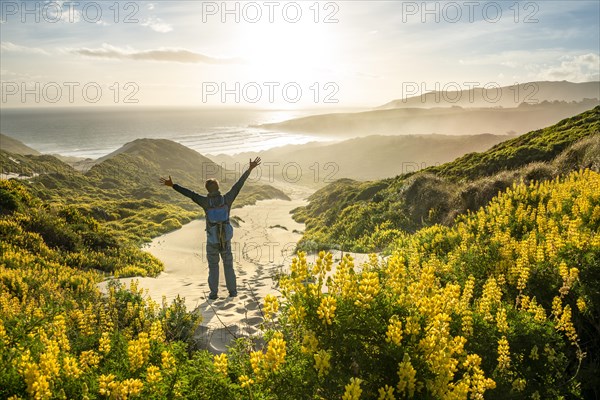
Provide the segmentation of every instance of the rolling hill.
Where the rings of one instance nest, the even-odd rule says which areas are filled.
[[[403,108],[423,108],[459,106],[464,107],[502,107],[506,108],[516,107],[523,103],[535,104],[545,102],[563,101],[568,102],[580,102],[586,99],[600,99],[600,82],[590,82],[576,83],[565,81],[539,81],[501,87],[497,84],[490,83],[485,87],[475,87],[467,90],[451,91],[451,89],[459,87],[459,84],[446,84],[446,90],[440,91],[430,91],[421,95],[394,100],[376,108],[380,110]],[[416,89],[421,90],[420,85],[412,84],[406,84],[405,90],[411,93]]]
[[[499,144],[482,153],[471,153],[449,163],[428,168],[421,171],[378,181],[360,182],[347,179],[337,181],[317,191],[309,198],[310,202],[307,206],[295,210],[294,219],[307,224],[305,234],[299,245],[303,249],[338,248],[357,251],[369,251],[385,249],[402,230],[412,232],[422,227],[438,223],[451,224],[457,215],[476,210],[485,205],[496,195],[518,181],[545,180],[582,168],[600,169],[600,106],[549,127],[531,132]]]
[[[55,157],[47,155],[20,155],[0,150],[0,164],[3,174],[19,175],[38,198],[56,205],[73,205],[84,215],[89,215],[124,233],[134,240],[146,240],[179,227],[190,220],[202,216],[201,211],[196,204],[172,190],[160,185],[158,181],[159,176],[171,175],[176,182],[199,192],[203,192],[205,178],[216,177],[221,181],[223,189],[227,190],[239,176],[239,172],[227,171],[197,152],[175,142],[165,140],[139,139],[124,146],[85,171],[79,171]],[[234,205],[238,207],[254,203],[258,200],[274,198],[289,199],[282,191],[271,186],[248,181]]]
[[[400,108],[381,110],[374,110],[355,113],[340,113],[316,115],[275,123],[260,125],[264,129],[346,137],[374,135],[412,135],[437,133],[445,135],[502,134],[531,131],[545,127],[594,107],[600,103],[595,99],[576,103],[556,102],[543,102],[539,104],[530,105],[523,103],[517,107],[507,108],[496,107],[476,108],[464,108],[456,106],[448,108]]]
[[[360,180],[380,179],[395,176],[402,172],[410,172],[451,161],[467,153],[486,150],[492,146],[513,136],[482,134],[484,135],[460,136],[430,135],[384,136],[374,135],[350,139],[334,143],[324,142],[313,142],[306,144],[285,146],[264,151],[237,154],[235,158],[244,160],[258,156],[271,163],[279,163],[272,169],[276,179],[286,179],[281,173],[290,163],[299,165],[303,173],[298,183],[308,186],[319,187],[341,178],[348,178]],[[235,159],[230,156],[221,156],[211,157],[216,161],[230,165]]]
[[[40,155],[41,153],[34,149],[26,145],[20,141],[13,138],[4,134],[0,133],[0,149],[8,152],[23,155]]]

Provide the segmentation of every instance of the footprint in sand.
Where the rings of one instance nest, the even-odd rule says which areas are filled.
[[[225,305],[220,309],[227,310],[228,310],[235,306],[235,304],[234,303],[230,303]]]
[[[246,309],[251,310],[256,310],[259,306],[260,305],[256,302],[251,302],[246,305]]]
[[[246,318],[242,319],[242,322],[249,324],[247,325],[255,326],[259,325],[263,320],[261,317],[253,317],[249,318]]]

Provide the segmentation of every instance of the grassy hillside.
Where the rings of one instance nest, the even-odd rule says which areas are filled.
[[[401,175],[395,178],[363,183],[346,180],[326,186],[312,195],[308,206],[295,210],[294,218],[307,224],[305,234],[299,245],[302,249],[343,248],[348,250],[367,251],[380,250],[387,247],[393,238],[403,231],[413,232],[422,227],[438,223],[451,224],[455,216],[470,210],[474,211],[486,204],[497,194],[521,180],[525,181],[550,179],[580,168],[600,169],[600,106],[579,115],[562,121],[555,125],[502,143],[483,153],[472,153],[452,162],[423,170],[414,174]]]
[[[387,136],[373,135],[355,138],[333,143],[314,142],[301,145],[291,145],[258,152],[243,153],[236,156],[237,159],[246,159],[259,156],[271,163],[279,163],[273,170],[275,179],[286,179],[282,172],[289,163],[295,163],[300,166],[303,173],[297,184],[320,187],[341,178],[349,178],[358,180],[381,179],[396,176],[400,172],[414,171],[451,161],[469,152],[484,151],[512,136],[483,134],[464,136],[434,135],[409,135]],[[215,161],[221,160],[229,165],[234,161],[230,156],[214,157]],[[296,170],[290,167],[290,172]]]
[[[71,205],[84,215],[91,216],[116,230],[126,233],[129,238],[136,241],[142,241],[177,228],[193,219],[202,216],[201,211],[195,203],[157,182],[159,176],[171,175],[176,182],[199,192],[204,192],[204,180],[209,177],[217,177],[226,191],[240,175],[222,169],[207,158],[188,148],[172,141],[162,140],[141,139],[128,144],[86,171],[80,172],[53,156],[23,156],[0,151],[0,163],[3,173],[11,173],[32,178],[27,180],[27,184],[36,196],[51,204],[60,205]],[[288,198],[283,192],[271,186],[248,182],[236,201],[236,207],[254,203],[258,200],[273,198]]]
[[[260,337],[241,338],[224,354],[214,356],[197,349],[193,336],[200,319],[188,311],[179,297],[170,304],[156,304],[133,282],[129,288],[113,284],[102,295],[96,283],[107,273],[158,273],[161,264],[129,243],[114,229],[79,211],[81,198],[72,206],[37,198],[36,191],[52,197],[61,191],[91,190],[89,200],[101,203],[101,198],[127,193],[120,183],[135,185],[114,163],[110,170],[119,175],[111,182],[68,171],[41,179],[0,181],[0,377],[0,398],[102,398],[279,400],[314,399],[480,398],[495,399],[598,398],[600,312],[600,173],[588,170],[564,174],[568,169],[600,168],[600,136],[592,131],[544,163],[540,162],[463,183],[428,172],[376,182],[338,181],[319,192],[319,204],[312,200],[309,210],[332,218],[319,222],[327,235],[333,227],[346,234],[347,245],[373,245],[365,240],[376,238],[390,247],[390,257],[375,257],[359,267],[347,254],[333,270],[333,256],[322,251],[312,266],[303,253],[298,254],[278,283],[282,298],[265,297],[263,332]],[[486,183],[510,186],[482,207],[455,218],[451,226],[435,225],[409,233],[395,229],[395,222],[415,223],[412,213],[423,215],[422,226],[438,218],[440,200],[446,192],[453,199],[484,200],[473,195],[491,192]],[[124,154],[117,162],[133,168],[137,155]],[[101,189],[90,182],[113,183],[115,189]],[[57,184],[57,188],[40,190],[41,185]],[[22,158],[33,165],[35,158]],[[513,183],[523,177],[528,183]],[[151,159],[144,166],[156,165]]]
[[[115,246],[112,233],[68,208],[50,210],[18,181],[0,181],[0,233],[0,363],[0,398],[107,398],[259,399],[272,400],[353,398],[455,398],[459,399],[594,398],[598,393],[600,273],[600,174],[587,170],[542,183],[515,185],[476,213],[460,217],[453,227],[434,226],[396,237],[391,256],[358,266],[346,255],[332,274],[332,254],[321,253],[314,265],[309,265],[303,252],[291,262],[291,273],[280,278],[281,301],[272,296],[265,299],[265,336],[240,340],[225,355],[213,356],[194,347],[193,334],[200,319],[186,310],[181,299],[161,306],[153,302],[133,282],[129,288],[112,284],[105,296],[97,290],[98,272],[81,270],[80,260],[88,260],[95,242],[98,263],[108,254],[107,264],[139,266],[151,262],[126,251],[115,257],[107,250]],[[47,231],[29,223],[30,218],[46,219]]]
[[[13,138],[0,133],[0,149],[5,151],[17,154],[26,155],[39,155],[40,153],[36,150],[26,145],[20,141]]]
[[[513,139],[502,142],[485,152],[468,154],[454,161],[428,169],[428,172],[455,180],[472,180],[484,176],[488,176],[503,170],[515,169],[533,162],[544,162],[552,160],[560,152],[577,141],[592,134],[600,134],[600,105],[591,110],[570,118],[565,119],[550,127],[530,132]]]
[[[553,181],[516,185],[495,198],[484,208],[459,218],[453,227],[435,226],[421,229],[414,234],[401,234],[394,242],[391,256],[383,260],[373,256],[370,262],[358,267],[348,255],[333,269],[331,254],[321,253],[314,264],[308,264],[303,253],[292,263],[291,273],[280,282],[283,294],[280,328],[287,352],[277,374],[270,373],[265,380],[258,378],[264,369],[242,370],[257,381],[257,387],[280,398],[336,398],[345,393],[362,393],[360,398],[505,399],[596,398],[600,389],[598,380],[600,275],[600,174],[588,170],[574,173]]]

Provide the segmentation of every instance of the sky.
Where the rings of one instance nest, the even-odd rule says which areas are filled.
[[[175,1],[0,1],[0,53],[1,107],[93,106],[157,106],[250,107],[281,109],[310,109],[371,108],[413,93],[415,87],[424,92],[448,88],[513,84],[541,80],[582,82],[600,80],[600,1],[360,1]]]

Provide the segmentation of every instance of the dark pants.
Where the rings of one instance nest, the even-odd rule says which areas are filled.
[[[223,260],[226,285],[230,295],[237,295],[236,277],[233,265],[233,257],[231,247],[231,242],[227,241],[225,246],[221,251],[219,244],[215,244],[207,243],[206,247],[206,251],[209,268],[208,282],[211,296],[216,296],[218,292],[219,282],[219,256]]]

